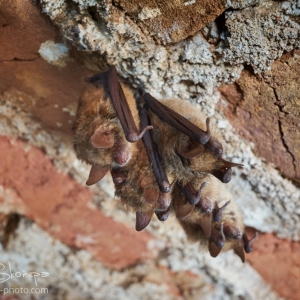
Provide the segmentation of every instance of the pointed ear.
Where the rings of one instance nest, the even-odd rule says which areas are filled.
[[[90,139],[91,144],[96,148],[110,148],[114,146],[114,133],[108,128],[101,128],[94,133]]]
[[[185,218],[186,217],[194,210],[195,206],[196,205],[192,205],[186,200],[184,195],[182,194],[180,194],[178,201],[178,205],[176,209],[176,217],[180,220]]]
[[[215,242],[209,241],[209,252],[211,256],[215,258],[216,257],[218,256],[222,249],[223,248],[219,248],[213,243]]]
[[[245,255],[244,251],[243,246],[239,244],[240,245],[238,245],[233,248],[234,252],[234,253],[240,257],[242,262],[245,263]]]
[[[209,238],[210,238],[212,231],[212,215],[210,214],[206,214],[202,216],[202,217],[198,222],[198,223],[203,231],[206,237]]]
[[[147,227],[151,220],[153,213],[154,212],[143,212],[137,211],[136,214],[136,230],[139,231],[140,231]]]
[[[104,166],[104,167],[96,165],[92,165],[92,167],[90,171],[89,177],[86,183],[89,186],[94,184],[101,180],[109,170],[111,168],[108,166]]]

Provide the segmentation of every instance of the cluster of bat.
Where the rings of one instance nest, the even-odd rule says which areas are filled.
[[[143,91],[137,101],[128,87],[119,83],[116,68],[111,66],[108,71],[94,76],[88,79],[88,86],[80,98],[73,130],[74,134],[74,147],[78,158],[92,165],[87,184],[92,185],[102,179],[106,173],[110,172],[118,195],[126,207],[136,212],[136,230],[143,230],[150,222],[154,213],[160,221],[165,221],[171,212],[175,214],[190,239],[198,241],[209,249],[211,256],[216,257],[223,250],[233,249],[244,263],[245,258],[244,251],[248,253],[252,251],[251,245],[257,234],[250,240],[245,233],[241,214],[235,203],[223,198],[220,185],[231,180],[231,167],[242,166],[222,159],[223,149],[216,132],[210,126],[210,121],[192,106],[184,101],[172,100],[159,101]]]

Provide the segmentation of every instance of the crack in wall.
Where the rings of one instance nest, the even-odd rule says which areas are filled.
[[[292,162],[295,174],[296,174],[296,159],[293,153],[289,148],[289,147],[284,138],[284,134],[282,126],[282,123],[280,119],[280,115],[277,117],[279,118],[278,122],[278,126],[281,139],[283,147],[284,147],[291,157],[292,158]],[[276,101],[274,104],[278,107],[279,111],[280,112],[285,114],[286,115],[287,113],[283,111],[282,106],[278,104],[278,102],[280,103],[281,102],[279,98],[275,88],[273,87],[271,87],[273,91]]]
[[[40,59],[40,56],[36,56],[36,57],[29,59],[24,59],[16,57],[12,58],[14,59],[8,60],[0,60],[0,63],[5,62],[11,62],[20,61],[25,62],[34,61],[38,59],[39,57]]]

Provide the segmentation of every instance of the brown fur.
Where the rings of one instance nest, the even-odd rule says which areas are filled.
[[[242,236],[244,229],[241,213],[233,200],[223,211],[221,221],[215,221],[216,209],[222,207],[229,199],[222,187],[222,183],[212,175],[215,170],[227,170],[231,165],[222,160],[222,141],[217,131],[210,125],[211,138],[207,144],[201,145],[194,142],[187,136],[163,121],[154,112],[149,111],[151,122],[153,127],[152,136],[162,160],[169,182],[173,184],[169,193],[160,192],[156,179],[143,142],[139,140],[135,143],[130,143],[126,140],[119,120],[104,85],[96,87],[89,84],[80,99],[75,122],[73,127],[74,135],[74,147],[78,158],[101,169],[110,169],[116,186],[116,195],[120,197],[123,204],[130,210],[137,212],[137,221],[136,230],[142,230],[147,226],[154,212],[160,220],[165,221],[170,211],[178,216],[181,224],[190,240],[197,241],[209,250],[212,256],[217,256],[221,247],[217,245],[213,237],[221,237],[221,231],[223,227],[226,238],[222,250],[234,249],[243,260],[243,247]],[[173,100],[163,100],[164,104],[185,117],[204,131],[206,131],[206,117],[193,106],[183,101]],[[109,148],[95,148],[91,143],[91,138],[96,131],[103,131],[113,134],[114,144]],[[201,201],[195,205],[190,204],[184,195],[183,189],[188,183],[197,192],[204,182],[208,183],[201,191]],[[138,128],[140,124],[135,100],[130,90],[123,85],[124,92],[135,122]],[[127,153],[129,158],[124,164],[120,164],[120,154]],[[111,140],[107,139],[109,146]]]
[[[114,159],[118,151],[125,149],[130,153],[130,159],[136,150],[136,145],[126,141],[124,134],[115,110],[109,97],[103,86],[96,87],[91,84],[87,84],[85,91],[82,94],[79,101],[77,110],[76,119],[73,126],[74,140],[74,148],[78,158],[89,164],[95,165],[105,166],[109,165],[111,168],[117,164]],[[93,134],[98,130],[102,130],[103,128],[107,128],[107,130],[113,133],[115,143],[113,147],[107,149],[95,148],[92,145],[90,141]],[[135,122],[138,127],[139,123],[138,112],[136,106],[135,100],[131,91],[124,85],[122,85],[123,89]]]

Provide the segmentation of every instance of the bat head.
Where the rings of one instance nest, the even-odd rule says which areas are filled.
[[[108,166],[119,166],[126,165],[131,158],[134,150],[134,145],[126,140],[116,112],[107,89],[107,81],[104,76],[95,76],[89,79],[87,86],[82,94],[78,103],[76,118],[73,126],[74,142],[74,148],[78,158],[91,165]]]

